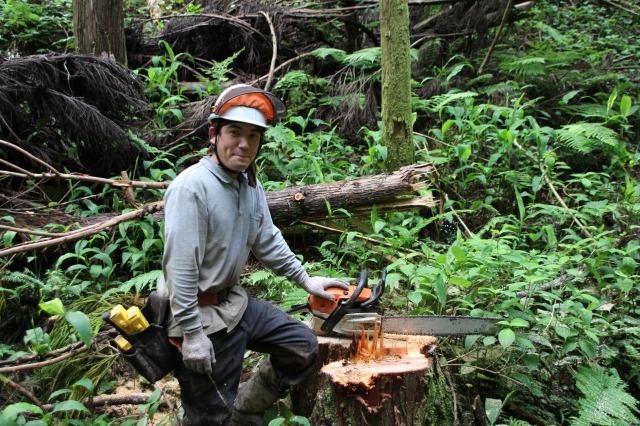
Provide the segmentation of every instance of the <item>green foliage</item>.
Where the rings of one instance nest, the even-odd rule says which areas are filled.
[[[332,100],[326,96],[318,96],[317,93],[322,93],[331,84],[328,80],[311,76],[306,72],[302,70],[295,70],[287,73],[274,85],[274,92],[280,94],[286,94],[287,107],[290,115],[316,107],[331,104]]]
[[[290,117],[289,126],[294,124],[303,131],[299,135],[282,123],[269,129],[257,161],[261,180],[267,190],[281,189],[287,184],[304,185],[341,180],[355,173],[357,166],[348,160],[355,150],[343,140],[334,128],[327,131],[306,131],[307,127],[325,125],[321,120],[311,118],[315,110],[312,109],[307,117]]]
[[[54,50],[64,50],[73,46],[73,37],[66,32],[67,28],[72,28],[71,0],[57,0],[38,2],[19,0],[0,0],[0,52],[7,55],[19,55],[35,53],[48,53]]]
[[[615,131],[596,123],[579,123],[577,124],[568,124],[557,130],[558,140],[575,150],[583,154],[588,154],[599,148],[602,149],[613,149],[619,146],[620,142],[618,135]]]
[[[309,420],[303,416],[295,415],[287,405],[280,400],[277,405],[267,412],[264,417],[263,422],[267,422],[268,426],[310,426]]]
[[[601,368],[593,368],[581,367],[572,374],[576,379],[578,389],[583,393],[583,397],[578,401],[579,410],[578,417],[572,419],[572,425],[626,425],[636,423],[640,423],[640,419],[636,416],[640,402],[626,391],[626,386],[615,370],[608,372]]]

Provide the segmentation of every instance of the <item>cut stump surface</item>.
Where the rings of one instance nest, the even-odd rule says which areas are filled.
[[[370,360],[357,362],[349,360],[349,356],[353,349],[353,341],[348,338],[333,338],[319,337],[320,353],[321,357],[319,370],[301,386],[300,390],[304,389],[306,410],[312,412],[297,412],[308,417],[312,425],[391,425],[400,424],[408,426],[413,425],[438,424],[432,420],[434,403],[441,406],[443,392],[434,388],[443,385],[433,370],[434,362],[430,355],[437,339],[430,336],[404,336],[394,335],[384,337],[384,354]]]

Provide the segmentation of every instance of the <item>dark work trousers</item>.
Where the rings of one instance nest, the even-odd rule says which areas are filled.
[[[269,354],[272,366],[280,383],[273,384],[275,388],[284,389],[302,382],[314,369],[317,356],[318,345],[317,338],[307,325],[294,319],[278,308],[265,301],[261,301],[249,296],[249,302],[241,322],[229,333],[222,331],[209,335],[214,347],[216,362],[211,377],[194,372],[185,366],[180,356],[174,373],[180,384],[182,405],[184,412],[184,425],[225,425],[229,422],[243,367],[244,354],[247,349],[257,352]]]

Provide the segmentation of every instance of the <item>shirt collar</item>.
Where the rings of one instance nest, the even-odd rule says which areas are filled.
[[[206,168],[214,174],[218,179],[224,183],[229,184],[233,183],[237,179],[227,173],[217,164],[208,156],[201,157],[200,163]],[[245,173],[240,173],[238,181],[243,184],[247,182],[247,178]]]

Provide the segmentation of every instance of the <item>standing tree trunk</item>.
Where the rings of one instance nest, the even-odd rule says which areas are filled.
[[[414,163],[413,127],[412,123],[410,81],[410,59],[409,16],[407,0],[380,0],[380,25],[382,58],[382,127],[383,143],[388,147],[387,169],[391,171],[396,170],[402,166]]]
[[[127,62],[124,29],[124,15],[123,0],[73,0],[73,20],[76,49],[79,53],[101,56],[105,55],[126,66]]]

